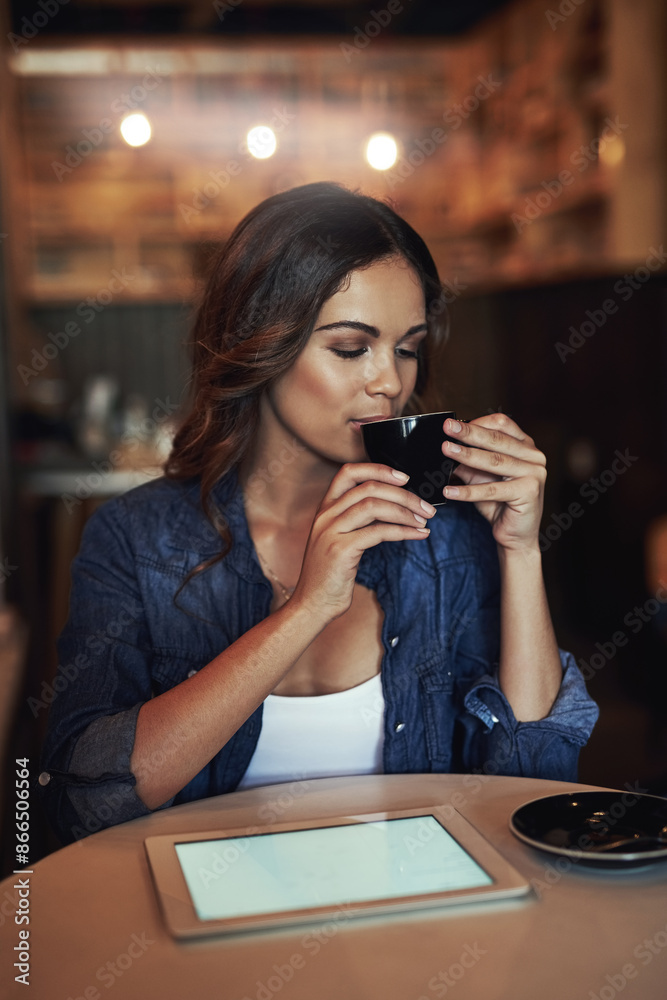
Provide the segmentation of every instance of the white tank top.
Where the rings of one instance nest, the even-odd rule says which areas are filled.
[[[299,697],[269,695],[264,703],[262,727],[256,748],[247,770],[238,787],[240,789],[289,781],[333,776],[382,773],[382,759],[384,704],[380,673],[365,682],[347,690],[327,695]]]

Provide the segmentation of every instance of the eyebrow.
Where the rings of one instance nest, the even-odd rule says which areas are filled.
[[[366,333],[375,338],[380,338],[380,331],[374,326],[358,321],[341,320],[329,324],[318,327],[314,332],[331,330],[343,327],[354,329]],[[416,333],[427,330],[426,322],[416,325],[408,329],[401,339],[404,339],[409,336]]]

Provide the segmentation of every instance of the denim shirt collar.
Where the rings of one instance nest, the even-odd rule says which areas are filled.
[[[264,578],[249,533],[244,507],[243,495],[238,483],[237,474],[235,468],[215,484],[211,492],[212,505],[229,527],[232,538],[232,546],[225,558],[226,565],[233,569],[249,583],[258,583]],[[165,542],[168,547],[196,557],[198,561],[205,561],[219,554],[221,547],[221,539],[218,532],[208,519],[202,505],[200,480],[193,480],[175,507]]]
[[[228,525],[232,536],[232,547],[225,557],[226,565],[249,583],[256,584],[265,580],[248,527],[242,490],[239,485],[237,470],[233,468],[215,484],[211,492],[211,498],[215,507]],[[170,548],[196,555],[203,561],[217,555],[220,550],[220,536],[206,516],[201,503],[199,481],[195,480],[187,491],[174,515],[166,542]],[[392,557],[399,558],[398,546],[387,546],[380,544],[364,552],[359,565],[357,582],[376,591],[380,581],[390,573]]]

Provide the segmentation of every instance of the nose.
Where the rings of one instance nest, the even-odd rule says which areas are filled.
[[[382,395],[393,398],[399,395],[403,387],[393,352],[391,358],[382,361],[378,360],[368,378],[366,388],[367,393],[371,396]]]

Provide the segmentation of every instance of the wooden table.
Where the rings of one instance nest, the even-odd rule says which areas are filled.
[[[31,874],[8,879],[0,885],[1,913],[0,991],[3,995],[54,1000],[98,1000],[105,997],[128,1000],[355,1000],[562,1000],[661,1000],[667,996],[667,862],[636,870],[600,871],[529,848],[512,835],[507,822],[513,809],[537,796],[592,787],[522,778],[449,775],[386,775],[313,780],[253,789],[172,808],[95,834],[38,862]],[[335,919],[298,928],[184,943],[173,940],[164,927],[142,842],[147,835],[203,831],[238,826],[450,803],[456,807],[535,886],[535,898],[507,903],[478,903],[448,910],[353,919],[343,909]],[[12,921],[18,895],[13,886],[20,878],[29,879],[30,989],[14,982],[12,950],[20,928]]]

